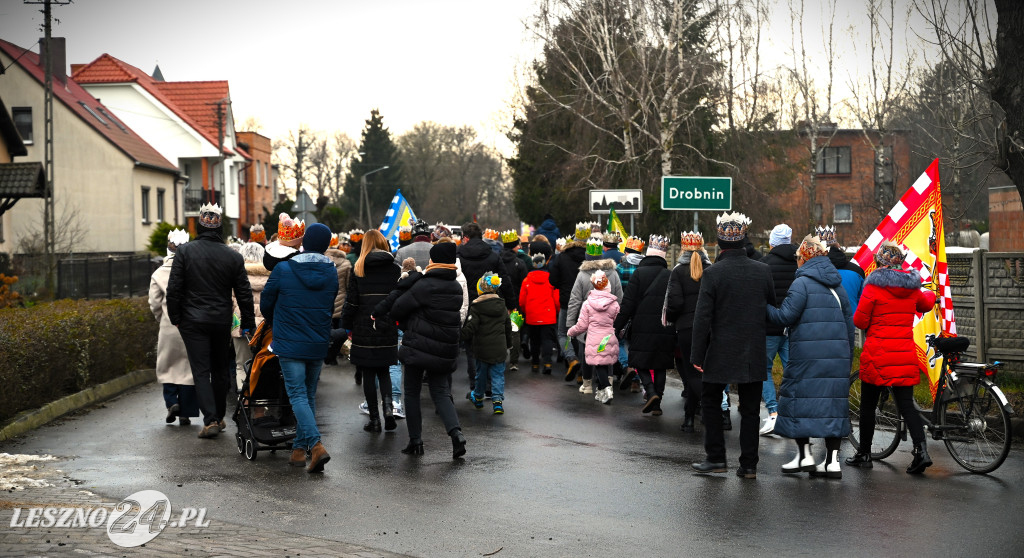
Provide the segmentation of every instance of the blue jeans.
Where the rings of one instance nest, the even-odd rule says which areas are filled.
[[[566,323],[567,313],[567,309],[560,309],[557,316],[557,337],[559,345],[559,350],[564,357],[567,363],[577,359],[574,346],[567,334],[569,327]]]
[[[315,417],[315,398],[319,377],[324,359],[306,360],[279,357],[286,389],[296,420],[296,436],[293,442],[293,449],[311,449],[320,439],[320,433],[317,427]]]
[[[402,367],[401,363],[394,363],[389,368],[389,374],[391,379],[392,389],[392,399],[400,402],[402,394],[401,388],[402,380]],[[398,330],[398,344],[400,348],[404,334],[402,330]]]
[[[624,372],[628,365],[628,340],[624,339],[619,340],[619,350],[618,361]]]
[[[476,362],[477,368],[477,372],[474,392],[474,396],[479,399],[483,399],[484,395],[483,390],[489,383],[492,394],[492,402],[499,402],[503,401],[505,378],[505,363],[503,362],[493,364],[484,362],[478,359]]]
[[[763,383],[762,392],[762,396],[769,414],[773,414],[778,412],[778,404],[776,394],[776,390],[772,373],[772,367],[777,353],[784,368],[788,366],[789,347],[788,336],[767,336],[766,340],[767,352],[767,378]]]
[[[187,418],[199,416],[199,410],[197,397],[194,385],[187,385],[163,383],[163,397],[165,402],[165,406],[169,408],[175,404],[179,404],[179,411],[177,416]]]

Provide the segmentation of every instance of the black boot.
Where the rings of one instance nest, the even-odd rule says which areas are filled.
[[[384,430],[389,432],[394,431],[397,427],[397,423],[393,411],[393,400],[389,397],[385,397],[382,403],[383,410]]]
[[[915,444],[912,453],[913,459],[906,471],[909,474],[922,474],[926,468],[932,465],[933,463],[927,451],[926,444],[924,441],[919,444]]]
[[[869,469],[873,468],[872,459],[869,453],[858,452],[853,456],[846,459],[845,464],[856,467]]]
[[[376,432],[378,433],[382,431],[380,419],[376,416],[371,416],[369,422],[364,425],[363,430],[369,432]]]
[[[423,455],[424,453],[423,444],[422,440],[410,440],[407,446],[400,452],[408,455]]]
[[[694,416],[685,416],[684,421],[681,428],[683,432],[691,432],[691,433],[695,431],[694,424]]]
[[[450,434],[453,446],[453,459],[461,459],[466,453],[466,445],[467,441],[460,428],[456,428]]]

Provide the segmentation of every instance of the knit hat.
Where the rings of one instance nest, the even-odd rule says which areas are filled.
[[[827,225],[823,227],[815,227],[815,235],[817,235],[826,246],[831,246],[837,244],[836,234],[834,226],[829,226]]]
[[[171,256],[176,250],[179,247],[183,244],[189,242],[189,233],[183,229],[174,229],[167,234],[167,256]]]
[[[438,222],[431,234],[431,242],[435,243],[442,238],[448,237],[452,236],[451,230],[446,226]]]
[[[602,236],[602,240],[605,247],[610,248],[616,248],[622,241],[622,240],[618,232],[605,232]]]
[[[477,281],[476,285],[477,293],[480,295],[496,292],[498,288],[501,284],[501,280],[499,276],[491,272],[487,272]]]
[[[264,226],[261,224],[256,224],[251,226],[249,230],[250,234],[249,238],[250,242],[254,242],[262,244],[266,244],[267,241]]]
[[[535,255],[542,255],[548,258],[552,255],[552,248],[548,242],[540,241],[531,242],[529,246],[530,254]]]
[[[659,235],[650,235],[646,256],[656,256],[665,258],[667,253],[669,242],[669,238]]]
[[[278,242],[283,245],[291,247],[296,247],[300,245],[306,228],[304,221],[291,218],[286,212],[279,215],[278,234]]]
[[[198,222],[200,226],[209,229],[218,229],[221,227],[222,209],[218,204],[203,204],[200,209]]]
[[[626,240],[624,251],[628,253],[635,253],[639,254],[644,250],[645,244],[639,237],[631,236]]]
[[[533,268],[538,269],[543,268],[547,261],[547,257],[543,253],[537,252],[539,253],[534,253],[531,259]]]
[[[903,251],[900,246],[890,241],[884,241],[880,246],[874,256],[875,263],[879,267],[884,267],[894,269],[902,269],[906,255]]]
[[[596,290],[602,291],[608,289],[609,282],[607,277],[603,270],[596,270],[591,276],[590,281]]]
[[[797,256],[805,260],[805,261],[817,256],[828,255],[828,249],[818,236],[808,235],[803,239],[797,251]]]
[[[772,230],[769,237],[769,245],[775,247],[785,245],[791,243],[792,231],[791,227],[783,223],[775,226]]]
[[[503,244],[504,248],[513,248],[520,243],[520,238],[518,234],[513,230],[507,230],[502,232],[500,238]]]
[[[681,249],[685,251],[698,251],[704,249],[704,240],[702,234],[698,232],[685,232],[681,234]]]
[[[600,237],[592,237],[587,241],[585,259],[588,260],[594,260],[601,259],[603,254],[603,246]]]
[[[451,242],[443,242],[435,244],[430,250],[429,255],[430,261],[441,264],[456,264],[456,259],[457,247],[455,243]]]
[[[315,223],[309,226],[301,240],[304,251],[309,252],[324,253],[329,246],[331,238],[331,233],[328,227],[320,223]]]
[[[417,269],[415,258],[409,257],[403,260],[401,264],[401,269],[403,273],[408,273],[413,271]]]
[[[243,257],[245,263],[262,263],[265,251],[264,246],[256,242],[249,242],[242,245],[240,249],[240,253]]]

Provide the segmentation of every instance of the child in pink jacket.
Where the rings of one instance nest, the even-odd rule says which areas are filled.
[[[598,387],[594,390],[596,400],[606,404],[613,398],[613,390],[607,379],[612,375],[612,366],[618,359],[618,344],[613,325],[620,308],[615,296],[610,292],[608,279],[603,270],[596,270],[591,277],[591,282],[594,287],[589,293],[581,309],[577,323],[568,330],[567,336],[574,337],[586,332],[586,345],[585,350],[586,362],[594,367],[593,377]]]

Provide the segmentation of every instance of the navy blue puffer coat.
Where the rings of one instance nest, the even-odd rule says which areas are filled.
[[[334,310],[334,300],[339,288],[336,267],[328,257],[317,253],[305,253],[296,256],[275,266],[264,288],[260,302],[261,311],[265,319],[271,322],[273,329],[273,348],[275,353],[283,357],[306,360],[316,360],[325,358],[329,346],[332,315]]]
[[[840,275],[825,255],[809,259],[796,272],[796,277],[780,307],[767,306],[768,319],[773,323],[789,327],[789,366],[785,369],[779,393],[779,414],[774,433],[790,438],[829,437],[846,437],[850,432],[848,398],[855,329],[852,320],[853,311],[843,288]]]

